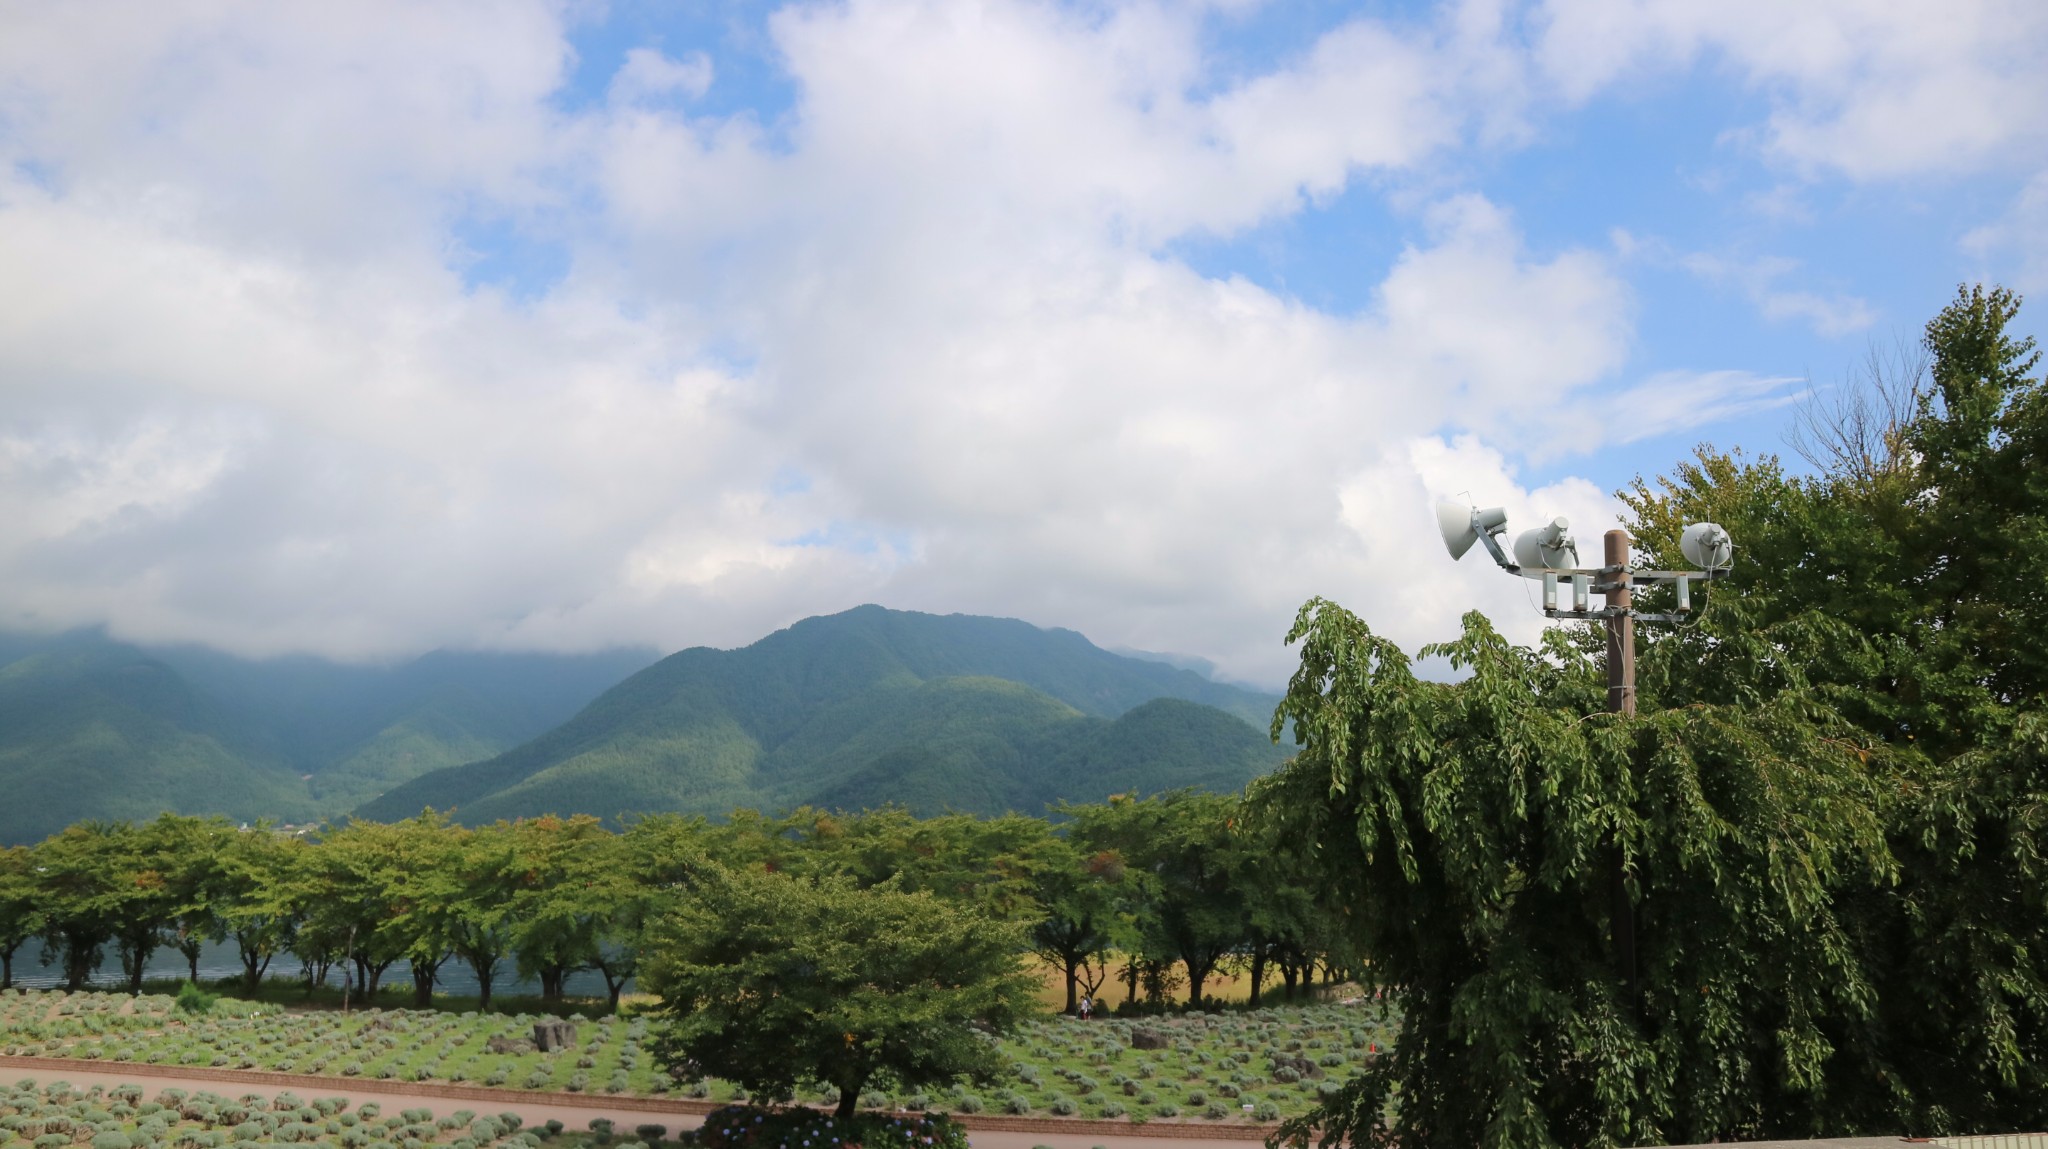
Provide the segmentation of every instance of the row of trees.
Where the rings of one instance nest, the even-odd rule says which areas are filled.
[[[1641,631],[1637,717],[1605,713],[1602,636],[1590,628],[1552,630],[1539,650],[1512,646],[1473,614],[1459,638],[1434,649],[1467,675],[1456,684],[1419,681],[1404,653],[1333,602],[1308,603],[1293,630],[1302,658],[1280,712],[1300,738],[1300,754],[1252,794],[1252,810],[1321,867],[1324,881],[1381,978],[1407,983],[1398,1046],[1285,1138],[1294,1143],[1517,1147],[1691,1143],[1840,1134],[1991,1132],[2048,1125],[2048,642],[2048,392],[2032,342],[2012,331],[2020,301],[2003,289],[1967,288],[1926,327],[1923,352],[1810,409],[1804,442],[1820,471],[1793,478],[1776,461],[1703,450],[1667,478],[1622,492],[1645,565],[1676,567],[1680,525],[1708,519],[1730,527],[1741,561],[1691,626]],[[1669,609],[1669,590],[1644,593],[1641,606]]]
[[[779,819],[744,811],[723,822],[663,815],[640,818],[616,834],[590,818],[540,818],[467,829],[431,812],[401,823],[350,822],[303,836],[169,813],[145,824],[81,823],[34,845],[0,851],[0,985],[13,983],[15,962],[28,946],[76,989],[95,977],[111,952],[130,988],[139,989],[151,957],[167,946],[185,955],[195,980],[204,943],[231,942],[241,959],[245,992],[256,993],[277,957],[295,954],[312,983],[339,967],[358,992],[373,994],[395,966],[410,975],[417,1003],[428,1004],[443,968],[456,961],[474,973],[485,1006],[508,969],[539,982],[544,997],[559,998],[570,974],[587,969],[601,974],[613,1000],[637,972],[649,930],[714,868],[843,878],[859,890],[890,882],[1021,926],[1027,946],[1065,976],[1068,1008],[1110,978],[1113,953],[1132,999],[1164,1004],[1183,986],[1198,1005],[1218,970],[1245,966],[1256,994],[1273,979],[1291,996],[1314,972],[1346,961],[1333,931],[1300,886],[1299,866],[1236,818],[1236,798],[1186,792],[1067,808],[1059,823],[1025,816],[916,818],[894,809],[850,815],[804,809]]]

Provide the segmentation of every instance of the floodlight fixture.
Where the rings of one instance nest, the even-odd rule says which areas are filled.
[[[1522,532],[1516,537],[1513,548],[1514,557],[1521,569],[1518,573],[1531,579],[1542,579],[1548,571],[1567,570],[1578,567],[1576,540],[1567,533],[1569,522],[1564,516],[1556,516],[1545,526]]]
[[[1709,572],[1723,572],[1733,567],[1733,544],[1729,533],[1717,523],[1702,522],[1685,526],[1680,538],[1680,549],[1687,561]]]
[[[1518,568],[1498,543],[1498,537],[1505,532],[1506,512],[1501,507],[1477,508],[1453,499],[1440,499],[1436,511],[1440,535],[1453,560],[1461,559],[1475,542],[1483,542],[1487,551],[1503,569],[1513,571]]]
[[[1507,530],[1504,508],[1476,508],[1461,500],[1445,498],[1436,503],[1437,524],[1446,548],[1454,560],[1460,559],[1477,543],[1482,543],[1503,571],[1543,582],[1542,611],[1551,618],[1684,622],[1693,610],[1691,582],[1721,578],[1732,568],[1734,545],[1726,529],[1712,522],[1689,524],[1681,535],[1680,550],[1696,570],[1668,571],[1638,569],[1629,562],[1626,532],[1608,532],[1621,540],[1608,539],[1608,562],[1599,568],[1581,567],[1575,538],[1568,533],[1569,519],[1554,516],[1544,526],[1522,532],[1513,539],[1511,553],[1497,541]],[[1675,612],[1647,613],[1632,610],[1628,590],[1636,582],[1671,582],[1676,593]],[[1588,596],[1595,593],[1607,597],[1608,606],[1591,610]],[[1571,608],[1560,608],[1560,594],[1567,587],[1571,592]]]

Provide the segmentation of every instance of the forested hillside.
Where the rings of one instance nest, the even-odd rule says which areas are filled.
[[[894,801],[922,811],[1035,812],[1056,800],[1091,801],[1115,792],[1194,786],[1232,791],[1276,765],[1283,755],[1261,732],[1275,699],[1160,663],[1111,654],[1071,631],[1041,629],[1016,620],[922,614],[867,606],[806,620],[740,650],[685,649],[627,680],[561,727],[496,758],[428,774],[358,809],[362,817],[387,820],[451,807],[465,824],[543,813],[615,815],[656,810],[719,814],[741,806],[783,810],[805,803],[856,808]]]
[[[108,644],[77,644],[30,654],[0,666],[0,787],[11,799],[0,805],[0,843],[27,843],[83,819],[147,819],[164,810],[218,813],[237,818],[310,816],[313,806],[306,786],[279,755],[263,750],[253,732],[238,726],[172,668],[137,651]]]
[[[493,755],[561,722],[604,689],[655,658],[650,651],[617,651],[585,656],[435,653],[395,667],[348,666],[311,659],[256,661],[186,648],[144,649],[85,632],[50,637],[0,636],[0,788],[13,799],[0,808],[0,844],[32,841],[82,819],[145,819],[165,811],[299,822],[338,813],[427,771]]]

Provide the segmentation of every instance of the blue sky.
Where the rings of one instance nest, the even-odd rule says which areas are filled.
[[[1105,645],[1202,655],[1233,677],[1270,684],[1286,672],[1285,624],[1309,594],[1337,598],[1410,647],[1444,636],[1471,605],[1526,639],[1540,626],[1516,584],[1471,564],[1438,567],[1429,501],[1458,489],[1527,517],[1565,512],[1589,535],[1613,522],[1612,490],[1709,442],[1776,454],[1800,393],[1844,384],[1870,347],[1911,338],[1964,280],[2048,290],[2048,8],[2011,0],[1946,5],[1653,0],[1468,0],[1462,3],[578,2],[134,7],[120,19],[58,3],[17,5],[0,56],[0,514],[0,627],[106,626],[127,638],[376,660],[442,646],[533,649],[740,643],[801,617],[858,604],[1010,615],[1081,630]]]

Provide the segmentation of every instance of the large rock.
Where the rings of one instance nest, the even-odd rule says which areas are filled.
[[[554,1052],[573,1047],[576,1043],[576,1026],[562,1019],[535,1023],[533,1042],[535,1047],[542,1052]]]
[[[1168,1035],[1158,1030],[1139,1028],[1131,1032],[1131,1044],[1133,1048],[1143,1050],[1162,1050],[1170,1047],[1172,1041]]]

